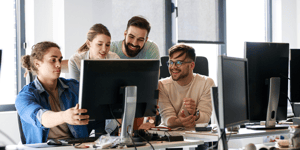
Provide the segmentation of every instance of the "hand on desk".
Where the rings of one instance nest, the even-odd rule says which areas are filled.
[[[152,123],[147,122],[143,124],[139,127],[139,131],[140,129],[147,130],[148,130],[156,126]]]
[[[65,122],[72,125],[87,125],[89,121],[89,115],[77,115],[80,113],[85,113],[88,111],[85,109],[77,109],[79,108],[79,104],[76,104],[76,106],[65,111],[64,111],[62,116],[64,121]],[[78,120],[80,119],[85,119],[83,120]]]
[[[178,117],[183,126],[187,128],[195,127],[195,122],[196,116],[192,115],[186,116],[185,117],[184,110],[180,110],[182,111],[180,112]]]

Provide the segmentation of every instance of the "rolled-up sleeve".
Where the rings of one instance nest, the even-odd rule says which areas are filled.
[[[212,114],[212,110],[211,95],[211,87],[213,87],[215,86],[214,82],[211,78],[207,78],[207,82],[206,82],[204,87],[203,92],[199,100],[198,99],[198,104],[197,109],[198,109],[200,113],[200,118],[195,122],[198,123],[208,123]]]
[[[44,128],[45,127],[41,124],[41,120],[43,113],[47,111],[47,109],[44,109],[41,105],[36,102],[36,99],[32,92],[26,91],[23,89],[18,95],[16,99],[15,105],[18,113],[21,119],[26,122],[32,125],[40,128]]]
[[[162,120],[162,124],[168,126],[168,120],[172,117],[177,117],[175,110],[172,105],[170,100],[169,95],[168,95],[166,90],[160,80],[159,82],[158,88],[159,90],[159,103],[158,101],[159,108],[159,112],[161,116]]]

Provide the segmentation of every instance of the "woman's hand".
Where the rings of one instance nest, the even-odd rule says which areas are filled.
[[[62,116],[64,121],[65,122],[72,125],[87,125],[89,121],[89,115],[79,115],[79,113],[85,113],[88,111],[85,109],[77,109],[79,108],[79,104],[76,104],[76,106],[67,110],[63,112]]]

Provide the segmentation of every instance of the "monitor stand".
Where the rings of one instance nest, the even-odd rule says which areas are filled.
[[[137,100],[137,86],[127,86],[125,87],[121,87],[121,90],[124,90],[124,111],[122,119],[121,133],[120,136],[121,140],[121,144],[119,145],[126,145],[127,147],[138,146],[142,146],[146,144],[147,143],[141,142],[132,142],[133,126],[134,121],[135,117],[136,106]]]
[[[261,125],[247,126],[247,129],[261,130],[282,129],[286,129],[289,127],[286,125],[276,125],[276,117],[279,100],[280,90],[280,78],[278,77],[272,77],[270,78],[269,89],[269,100],[268,104],[266,121],[265,125]]]

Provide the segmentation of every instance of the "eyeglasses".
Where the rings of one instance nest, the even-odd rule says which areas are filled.
[[[176,67],[181,67],[182,64],[187,63],[191,63],[191,60],[190,62],[186,62],[180,61],[179,60],[174,62],[170,60],[168,61],[167,62],[167,66],[170,67],[172,67],[175,63]]]

